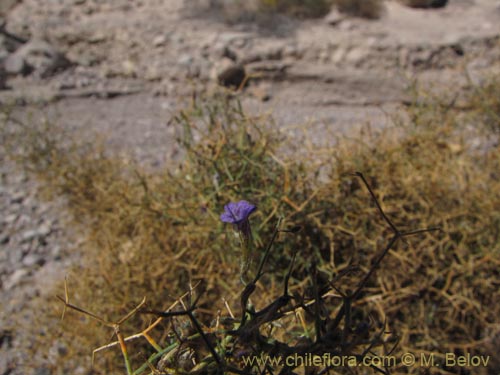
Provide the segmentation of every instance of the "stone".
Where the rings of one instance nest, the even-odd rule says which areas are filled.
[[[17,220],[19,215],[16,213],[12,213],[7,215],[3,218],[2,222],[7,225],[11,225],[12,224]]]
[[[14,193],[13,193],[10,199],[10,204],[20,204],[24,201],[25,197],[25,193],[22,191],[18,191]]]
[[[354,48],[348,52],[345,58],[348,63],[353,64],[355,65],[360,63],[364,59],[365,59],[369,52],[370,51],[365,48],[361,47],[356,47],[358,48]]]
[[[19,285],[29,274],[28,270],[24,268],[22,268],[15,270],[7,279],[3,285],[4,290],[8,291]]]
[[[233,61],[237,61],[238,59],[238,55],[231,47],[225,46],[222,47],[216,47],[215,52],[215,56],[218,58],[228,58]]]
[[[252,34],[251,33],[243,32],[224,32],[220,34],[219,34],[217,39],[221,44],[226,45],[233,44],[233,43],[239,48],[243,47],[252,36]]]
[[[4,67],[0,65],[0,90],[4,90],[8,88],[6,81],[7,81],[7,72],[6,72]],[[0,61],[2,61],[3,60],[1,56],[0,57]],[[1,54],[1,50],[0,52]]]
[[[271,80],[280,80],[286,77],[286,72],[292,65],[291,63],[283,61],[263,61],[250,64],[246,67],[248,74],[257,78],[261,78]]]
[[[303,56],[304,52],[304,51],[300,49],[297,45],[293,44],[289,44],[284,47],[282,52],[284,58],[292,58],[299,59]]]
[[[55,341],[51,347],[49,349],[48,355],[50,360],[56,361],[60,360],[60,359],[68,354],[68,350],[67,346],[63,343],[61,342]]]
[[[246,64],[254,62],[269,60],[278,60],[282,59],[283,55],[284,45],[270,45],[268,46],[262,46],[253,50],[248,54],[241,59],[241,64]]]
[[[38,76],[42,78],[48,77],[58,71],[69,67],[70,62],[63,54],[50,44],[44,40],[38,39],[33,39],[24,44],[7,58],[5,62],[5,68],[8,74],[21,74],[25,75],[35,71]]]
[[[182,54],[178,59],[178,64],[182,66],[187,67],[193,64],[194,60],[194,59],[191,55],[187,54]]]
[[[260,83],[260,84],[250,87],[249,92],[251,95],[263,102],[269,101],[272,97],[271,90],[271,85],[268,83]]]
[[[39,367],[34,371],[34,375],[51,375],[51,370],[46,367]]]
[[[29,242],[36,238],[38,235],[37,230],[27,230],[23,232],[21,236],[21,243],[24,243]]]
[[[108,36],[107,35],[104,31],[98,30],[96,30],[95,33],[88,37],[86,41],[88,42],[86,43],[96,44],[101,43],[107,40]]]
[[[23,253],[22,249],[18,246],[16,247],[10,247],[5,249],[4,251],[6,251],[8,255],[9,263],[12,267],[12,265],[16,266],[17,265],[21,262],[23,257]]]
[[[1,234],[0,235],[0,245],[4,245],[8,243],[9,243],[10,239],[10,237],[7,233],[3,233]]]
[[[50,253],[54,260],[60,260],[64,254],[63,253],[61,246],[57,245],[54,245],[51,250]]]
[[[156,47],[160,47],[165,45],[167,41],[167,36],[163,34],[156,36],[153,40],[153,46]]]
[[[138,70],[136,63],[129,59],[122,61],[121,71],[121,75],[125,77],[136,77],[137,75],[137,68]]]
[[[154,66],[151,66],[147,67],[145,72],[144,74],[144,78],[149,81],[161,81],[163,77],[163,75],[161,71],[158,67]]]
[[[336,26],[337,25],[341,22],[347,18],[344,14],[340,13],[338,9],[334,7],[329,13],[325,16],[324,21],[328,24],[332,26]]]
[[[0,62],[2,62],[6,60],[6,59],[9,55],[9,53],[6,48],[4,48],[0,46]],[[2,70],[4,70],[3,65],[2,63],[1,68],[2,66]]]
[[[345,48],[346,47],[338,47],[332,54],[331,58],[330,58],[332,63],[337,64],[338,64],[342,63],[345,59],[348,52]]]
[[[23,232],[21,236],[21,243],[26,243],[31,241],[35,239],[42,239],[49,235],[51,231],[51,227],[49,223],[42,223],[38,228],[34,229],[30,229]]]
[[[24,56],[20,53],[15,52],[7,57],[4,62],[4,66],[5,72],[9,75],[28,75],[33,71],[33,67],[28,64]]]
[[[225,87],[239,88],[245,80],[246,76],[246,72],[244,66],[236,63],[229,59],[224,59],[218,67],[216,68],[217,72],[217,82],[221,85]]]
[[[400,2],[407,6],[414,8],[437,8],[446,6],[448,2],[448,0],[400,0]]]
[[[23,258],[22,263],[24,266],[28,268],[36,266],[41,266],[45,264],[45,260],[42,256],[35,254],[29,254]]]
[[[22,44],[26,42],[23,38],[9,32],[5,29],[5,26],[0,25],[0,47],[1,49],[7,51],[5,52],[11,53],[18,49]]]
[[[169,38],[171,42],[176,44],[180,44],[184,43],[184,37],[182,34],[178,33],[171,33],[169,37]]]

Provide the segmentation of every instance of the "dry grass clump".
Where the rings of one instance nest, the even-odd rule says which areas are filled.
[[[497,137],[500,135],[500,77],[498,76],[491,77],[480,86],[472,86],[472,88],[468,95],[466,106],[472,115],[472,120],[475,124],[479,124],[484,127],[487,131]]]
[[[499,165],[498,146],[482,156],[469,154],[465,140],[454,134],[453,124],[432,124],[426,129],[414,129],[415,133],[396,141],[387,139],[387,135],[373,140],[377,147],[357,144],[341,145],[337,152],[335,176],[354,168],[363,170],[372,177],[372,182],[394,222],[404,226],[425,226],[431,223],[444,229],[442,233],[428,233],[399,248],[386,259],[376,277],[376,281],[363,302],[380,320],[387,319],[391,331],[400,334],[400,345],[397,352],[436,353],[442,367],[444,353],[493,355],[493,344],[500,333],[495,302],[500,296],[498,290],[499,243],[498,232],[499,218],[497,210],[500,204],[499,179],[494,171]],[[372,249],[381,246],[379,237],[374,234],[380,230],[376,220],[367,213],[355,216],[348,210],[327,226],[336,236],[336,253],[340,264],[347,261],[365,265]],[[359,207],[359,198],[346,193],[342,181],[332,181],[332,206],[349,205]],[[454,368],[441,367],[441,371],[459,371],[458,367]],[[475,373],[488,373],[486,369],[474,369]],[[347,251],[352,246],[356,251]]]
[[[90,233],[85,248],[86,262],[78,267],[69,278],[73,301],[107,320],[124,314],[146,295],[152,308],[163,309],[169,305],[193,283],[204,279],[203,287],[208,291],[199,305],[199,312],[213,318],[214,305],[223,295],[229,302],[238,298],[240,281],[234,274],[238,272],[238,251],[234,246],[234,234],[218,220],[225,203],[243,198],[258,203],[259,211],[255,216],[261,227],[255,231],[256,244],[262,245],[261,237],[267,238],[276,217],[290,215],[290,204],[300,206],[306,199],[306,190],[310,183],[300,178],[301,170],[282,163],[273,152],[278,142],[276,134],[261,131],[255,119],[248,118],[238,107],[225,105],[222,100],[209,106],[183,111],[176,119],[182,129],[178,140],[188,155],[177,171],[153,176],[106,156],[103,151],[92,149],[91,143],[83,145],[73,143],[65,145],[58,127],[19,126],[17,133],[10,135],[13,155],[42,178],[52,194],[65,194],[77,222],[84,223]],[[109,340],[109,332],[78,318],[69,318],[64,328],[72,333],[68,341],[79,341],[79,349],[97,347]],[[143,318],[131,323],[130,332],[138,331],[149,319]],[[284,245],[278,243],[278,255]],[[103,369],[112,367],[104,362]],[[205,140],[197,144],[194,138]]]
[[[475,374],[488,374],[498,365],[494,357],[500,334],[499,312],[500,216],[499,145],[479,150],[471,147],[473,136],[460,122],[469,118],[435,102],[423,102],[408,109],[411,124],[392,129],[366,139],[340,139],[335,148],[306,152],[299,162],[276,155],[282,137],[264,126],[265,119],[248,117],[237,104],[220,98],[181,112],[175,119],[180,129],[179,142],[186,150],[186,158],[176,171],[152,176],[77,144],[63,148],[54,131],[37,132],[34,126],[12,137],[26,152],[19,156],[36,170],[55,194],[66,193],[76,216],[90,227],[85,260],[69,278],[69,301],[111,321],[130,312],[146,295],[149,310],[164,311],[199,281],[191,302],[196,305],[196,319],[209,332],[213,319],[222,322],[230,316],[226,305],[237,314],[245,293],[237,275],[239,251],[231,230],[220,223],[219,216],[227,202],[245,199],[259,205],[252,221],[258,259],[272,236],[279,216],[285,229],[300,225],[302,232],[276,238],[264,270],[254,288],[259,297],[252,301],[256,311],[267,307],[275,313],[281,310],[284,283],[295,301],[318,300],[323,293],[335,295],[328,310],[317,309],[275,327],[266,320],[260,333],[276,340],[312,340],[321,329],[317,316],[332,320],[342,308],[342,295],[349,296],[373,266],[375,258],[386,246],[392,234],[360,180],[349,175],[355,171],[362,171],[391,221],[402,230],[440,226],[443,231],[422,233],[392,248],[354,301],[349,322],[339,326],[349,335],[351,328],[370,323],[370,335],[387,331],[400,340],[394,355],[433,353],[440,366],[431,368],[432,373],[461,373],[460,367],[445,367],[444,353],[491,355],[489,368],[473,368]],[[69,313],[60,329],[51,324],[45,342],[55,337],[77,343],[71,363],[87,360],[81,354],[109,342],[112,331],[90,322],[85,316]],[[176,323],[167,318],[151,333],[154,341],[164,349],[180,338],[196,334],[189,311],[189,298],[185,298]],[[136,340],[128,348],[134,369],[156,350],[144,340]],[[329,183],[320,184],[311,178],[311,160],[322,156],[331,169]],[[98,370],[109,374],[120,359],[118,349],[97,352]],[[120,327],[124,335],[141,332],[151,321],[138,313]],[[392,371],[419,374],[419,367],[403,367],[399,361]],[[68,361],[55,364],[61,374]],[[252,328],[251,340],[260,338]],[[345,370],[363,373],[362,367]],[[290,264],[294,253],[298,254],[291,269]],[[54,308],[45,302],[45,310]]]

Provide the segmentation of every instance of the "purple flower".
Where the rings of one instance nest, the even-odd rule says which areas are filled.
[[[240,277],[243,283],[246,284],[247,274],[253,261],[251,249],[252,235],[250,224],[248,218],[257,208],[256,206],[244,200],[237,202],[231,202],[224,206],[224,212],[220,217],[221,221],[235,225],[240,235],[241,245],[242,251],[240,261]]]
[[[237,202],[231,202],[224,207],[225,211],[219,218],[224,222],[234,224],[238,227],[239,230],[243,230],[247,226],[248,218],[257,208],[256,206],[244,200]]]

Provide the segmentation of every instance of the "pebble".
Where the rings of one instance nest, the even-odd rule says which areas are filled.
[[[29,270],[25,268],[21,268],[16,270],[7,278],[3,285],[3,289],[7,291],[8,291],[19,285],[29,274]]]
[[[128,77],[135,77],[137,74],[137,64],[132,61],[132,60],[129,59],[122,62],[122,72],[123,76]]]
[[[325,22],[330,25],[332,26],[336,26],[337,25],[341,22],[346,19],[345,15],[339,12],[337,8],[333,7],[329,14],[324,18]]]
[[[21,234],[21,243],[25,243],[30,241],[37,237],[38,233],[37,230],[29,229],[31,230],[27,230]]]
[[[153,46],[156,47],[160,47],[165,45],[167,41],[167,36],[163,34],[156,36],[153,40]]]
[[[33,375],[51,375],[51,370],[46,367],[39,367],[34,371]]]
[[[4,249],[8,255],[9,268],[10,267],[17,267],[21,262],[23,258],[23,250],[19,247],[9,247]]]
[[[60,260],[63,254],[63,253],[62,249],[60,245],[53,245],[50,253],[54,260]]]
[[[4,245],[8,243],[9,243],[10,239],[10,236],[6,233],[1,233],[0,236],[0,245]]]
[[[17,220],[18,216],[17,214],[13,213],[11,214],[9,214],[3,218],[2,222],[5,224],[9,225],[14,223]]]
[[[31,241],[35,239],[43,240],[51,231],[51,226],[46,223],[44,223],[35,229],[30,229],[23,232],[21,236],[21,243],[26,243]]]
[[[58,70],[62,70],[70,65],[69,61],[63,54],[53,46],[44,40],[32,39],[23,45],[14,52],[8,56],[4,63],[4,66],[7,73],[13,75],[18,74],[27,75],[34,71],[35,71],[38,76],[43,78],[51,75]]]
[[[187,67],[189,66],[193,63],[194,59],[191,55],[187,54],[182,54],[178,59],[178,64],[182,66]]]
[[[45,264],[45,260],[42,256],[35,254],[29,254],[23,258],[22,263],[25,267],[30,268],[36,266],[41,266]]]
[[[228,45],[234,43],[235,43],[237,47],[243,47],[252,36],[251,34],[244,32],[224,32],[218,35],[218,42],[223,43],[221,44]]]
[[[55,363],[56,362],[62,358],[59,357],[63,357],[67,355],[68,351],[67,346],[60,342],[55,341],[51,347],[50,347],[48,355],[50,361]]]
[[[95,44],[101,43],[107,40],[108,37],[105,32],[98,30],[94,33],[94,34],[87,38],[86,42],[88,43]]]
[[[6,74],[15,75],[19,74],[22,75],[26,75],[30,74],[33,69],[33,67],[29,65],[24,57],[19,53],[13,53],[6,58],[4,62],[4,66]]]

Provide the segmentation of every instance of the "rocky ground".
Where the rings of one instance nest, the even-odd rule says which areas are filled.
[[[368,122],[375,128],[389,124],[389,116],[409,101],[408,86],[416,79],[425,84],[448,88],[467,84],[467,75],[473,83],[481,82],[488,72],[497,71],[500,54],[500,2],[493,0],[450,0],[445,7],[437,9],[414,9],[393,1],[385,2],[385,12],[378,21],[348,17],[335,11],[321,19],[298,21],[279,15],[259,15],[246,18],[236,10],[222,11],[196,0],[99,1],[95,0],[26,0],[0,2],[3,21],[0,30],[0,104],[12,107],[16,116],[33,121],[49,119],[69,128],[104,134],[111,150],[134,158],[147,167],[161,167],[177,156],[173,128],[166,126],[173,113],[187,102],[194,91],[206,91],[219,84],[239,84],[243,76],[251,77],[240,95],[245,107],[252,113],[272,112],[277,126],[298,137],[308,123],[306,130],[316,144],[332,144],[334,134],[351,132]],[[65,225],[64,201],[46,203],[38,197],[37,183],[7,159],[4,151],[0,149],[0,328],[0,375],[28,373],[15,368],[22,351],[15,343],[21,329],[11,317],[25,314],[29,323],[29,298],[48,292],[53,280],[61,280],[65,270],[79,255],[72,250],[75,238]],[[42,366],[35,373],[46,373]]]

